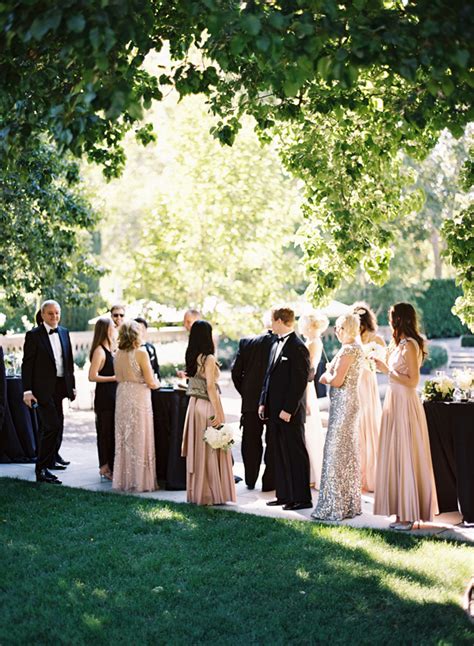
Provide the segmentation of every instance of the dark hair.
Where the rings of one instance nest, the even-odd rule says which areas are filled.
[[[94,334],[90,350],[89,356],[90,360],[92,360],[93,355],[98,346],[102,345],[104,341],[108,339],[109,330],[110,326],[113,326],[113,322],[111,318],[103,316],[99,318],[96,322],[94,330]]]
[[[186,351],[186,372],[188,376],[194,376],[197,371],[197,359],[199,355],[207,356],[215,353],[214,343],[212,337],[212,326],[207,321],[201,320],[197,320],[191,327],[188,347]]]
[[[147,327],[148,329],[148,324],[146,320],[142,317],[136,317],[134,320],[139,323],[144,325],[146,329]]]
[[[393,331],[393,339],[396,345],[400,343],[402,333],[407,338],[413,338],[419,346],[424,359],[427,355],[425,348],[425,341],[421,336],[418,327],[417,317],[415,309],[411,304],[402,302],[393,305],[389,310],[389,318]]]
[[[352,308],[353,309],[353,313],[358,315],[360,320],[360,332],[361,336],[365,331],[374,332],[377,330],[377,322],[375,314],[369,305],[366,302],[360,301],[355,303]]]
[[[43,319],[41,314],[41,310],[38,310],[35,315],[35,321],[37,326],[41,325],[43,323]]]

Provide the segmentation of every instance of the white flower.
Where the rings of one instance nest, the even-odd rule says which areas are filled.
[[[458,369],[453,371],[453,376],[455,379],[457,387],[461,389],[466,391],[470,389],[474,379],[474,371],[468,368],[462,370]]]
[[[446,395],[453,390],[455,385],[453,380],[445,375],[440,377],[436,377],[432,380],[435,384],[435,389],[444,395]]]
[[[227,450],[231,447],[234,442],[233,437],[233,430],[228,424],[224,424],[216,428],[210,426],[206,428],[203,439],[211,448]]]
[[[386,359],[386,348],[374,341],[373,341],[366,344],[362,344],[362,348],[364,353],[364,361],[366,369],[370,370],[375,372],[376,368],[374,360],[376,358],[385,361]]]

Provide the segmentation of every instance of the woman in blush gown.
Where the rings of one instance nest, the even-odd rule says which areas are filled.
[[[358,302],[353,305],[353,312],[359,316],[360,322],[360,337],[365,357],[359,385],[360,409],[359,424],[361,460],[361,486],[363,491],[374,492],[378,442],[382,410],[374,360],[369,358],[371,351],[378,347],[385,348],[385,343],[382,337],[377,334],[377,326],[376,317],[369,305],[363,302]]]
[[[187,501],[202,505],[215,505],[224,504],[228,501],[236,501],[234,478],[232,470],[232,458],[230,450],[213,449],[203,439],[207,426],[219,427],[226,422],[221,402],[217,381],[220,373],[215,357],[214,343],[212,337],[212,326],[206,321],[198,320],[191,326],[188,347],[186,354],[186,371],[188,378],[188,393],[190,397],[184,428],[182,446],[182,455],[186,457],[187,483]]]
[[[310,358],[310,380],[307,387],[306,398],[305,442],[310,462],[310,486],[319,489],[320,485],[322,462],[326,432],[322,424],[314,380],[321,357],[323,346],[321,335],[327,328],[329,324],[328,318],[321,312],[316,311],[310,314],[302,316],[299,321],[299,331],[304,335]]]
[[[420,367],[426,353],[424,341],[418,330],[416,311],[410,303],[398,303],[390,308],[389,319],[392,330],[392,340],[388,349],[388,363],[375,359],[377,367],[389,376],[389,387],[384,401],[379,444],[375,488],[374,514],[387,516],[395,515],[397,520],[389,526],[398,530],[411,530],[415,521],[431,521],[437,512],[437,501],[426,418],[423,407],[416,390],[419,381]]]
[[[356,339],[359,333],[359,317],[353,314],[348,314],[337,318],[335,328],[336,334],[342,346],[332,361],[327,371],[320,377],[320,382],[330,386],[330,402],[328,428],[324,450],[320,490],[317,505],[311,516],[315,519],[338,521],[361,514],[360,455],[358,425],[359,407],[358,386],[363,360],[363,351]]]
[[[125,321],[119,328],[118,349],[114,361],[115,376],[118,382],[115,413],[115,441],[116,445],[113,476],[113,489],[131,492],[153,491],[158,488],[156,478],[156,469],[151,390],[159,388],[159,383],[155,379],[148,354],[145,348],[140,347],[142,343],[140,325],[134,321]]]
[[[89,381],[96,382],[94,405],[99,463],[99,471],[102,478],[112,480],[115,446],[115,426],[114,422],[115,412],[116,389],[117,385],[115,376],[112,351],[115,341],[115,327],[111,318],[103,316],[99,318],[96,323],[90,353]]]

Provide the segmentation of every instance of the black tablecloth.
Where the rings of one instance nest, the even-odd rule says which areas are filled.
[[[154,420],[154,427],[156,458],[157,478],[160,483],[164,483],[166,490],[186,490],[186,463],[185,458],[181,457],[181,445],[185,418],[189,399],[184,390],[162,388],[152,391],[152,400]]]
[[[34,461],[36,456],[38,429],[36,413],[28,408],[23,401],[23,387],[21,377],[7,377],[2,380],[1,386],[4,394],[4,417],[0,432],[0,462],[19,462]]]
[[[440,513],[458,510],[458,503],[465,522],[474,523],[474,403],[470,402],[463,403],[453,402],[425,402],[424,407],[427,418],[432,458]]]

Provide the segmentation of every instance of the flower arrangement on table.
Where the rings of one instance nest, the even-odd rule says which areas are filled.
[[[455,383],[453,379],[445,375],[442,375],[425,381],[422,391],[422,399],[425,401],[452,401],[455,388]]]
[[[474,370],[468,368],[463,369],[455,369],[453,372],[453,377],[455,381],[456,388],[460,390],[460,399],[469,399],[470,395],[470,391],[474,388]]]
[[[217,427],[208,426],[205,430],[203,439],[212,449],[220,449],[227,451],[234,443],[232,428],[228,424],[224,424]]]
[[[376,358],[382,361],[386,362],[386,348],[378,343],[373,341],[366,344],[362,344],[362,348],[364,353],[364,360],[365,368],[374,372],[376,371],[376,365],[374,359]]]
[[[21,370],[23,353],[20,351],[15,351],[4,355],[5,372],[7,376],[17,376],[21,375]]]

